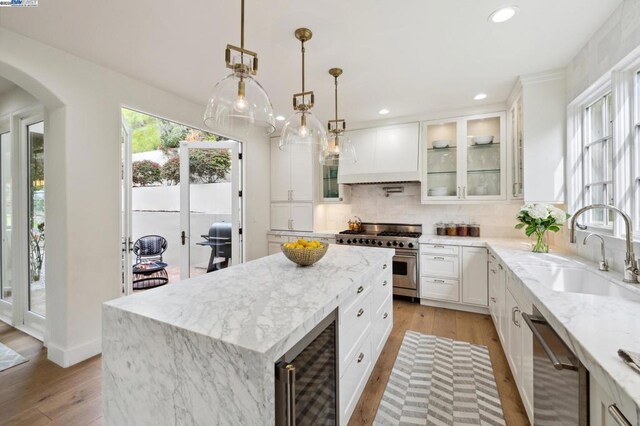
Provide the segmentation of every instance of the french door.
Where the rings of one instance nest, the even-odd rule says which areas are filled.
[[[181,262],[180,278],[183,279],[213,271],[220,267],[242,263],[241,218],[241,183],[239,142],[230,141],[226,142],[180,142],[180,184]],[[226,176],[217,177],[227,181],[227,185],[222,186],[212,182],[216,180],[216,176],[204,176],[197,170],[208,160],[214,162],[216,158],[220,161],[230,161],[230,170]],[[230,242],[224,234],[208,233],[214,225],[218,229],[229,229]]]
[[[45,146],[44,115],[41,108],[34,108],[16,113],[4,121],[0,120],[0,225],[1,229],[0,260],[0,317],[17,327],[41,339],[44,335],[46,312],[45,223],[45,182],[44,173],[45,161],[44,156]]]
[[[122,291],[126,296],[139,289],[138,280],[144,280],[145,276],[133,273],[134,265],[139,261],[133,251],[137,241],[147,235],[158,235],[166,240],[166,249],[162,254],[162,262],[166,264],[163,271],[169,284],[191,277],[207,273],[242,262],[242,192],[241,143],[233,141],[220,141],[212,140],[180,142],[177,148],[161,153],[157,150],[141,152],[134,133],[123,118],[122,129],[122,214],[121,218],[122,242]],[[151,158],[157,162],[163,174],[160,179],[150,184],[140,184],[139,165]],[[229,231],[229,239],[223,241],[216,235],[209,236],[209,231],[214,224]]]

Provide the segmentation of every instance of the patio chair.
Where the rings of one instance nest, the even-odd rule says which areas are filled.
[[[140,238],[134,243],[133,252],[136,257],[136,261],[133,267],[133,289],[146,289],[160,286],[168,283],[168,275],[166,269],[167,264],[163,260],[163,254],[166,250],[168,245],[167,241],[164,237],[156,235],[148,235]]]

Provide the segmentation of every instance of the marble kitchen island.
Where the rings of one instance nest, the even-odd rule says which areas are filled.
[[[322,320],[338,308],[338,327],[340,339],[338,358],[339,372],[350,392],[343,392],[343,380],[339,379],[341,423],[346,423],[391,329],[392,322],[391,295],[391,268],[394,249],[331,246],[323,259],[311,267],[301,268],[287,260],[281,253],[212,273],[105,303],[103,307],[103,367],[104,423],[108,425],[177,424],[256,425],[273,425],[275,420],[274,363]],[[354,356],[360,359],[357,366],[350,362]]]

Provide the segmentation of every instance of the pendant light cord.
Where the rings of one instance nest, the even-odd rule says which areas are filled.
[[[306,92],[305,91],[305,50],[304,41],[305,40],[301,41],[302,62],[302,93]],[[302,98],[303,104],[305,101],[305,96],[303,93],[303,100]]]
[[[335,80],[335,116],[336,124],[337,126],[338,114],[338,78],[336,75]]]
[[[241,49],[244,49],[244,38],[245,18],[245,0],[241,0]]]

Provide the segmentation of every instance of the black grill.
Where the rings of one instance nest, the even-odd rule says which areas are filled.
[[[232,252],[232,227],[231,223],[219,222],[214,224],[210,227],[208,235],[201,235],[205,240],[205,241],[197,243],[198,245],[211,247],[211,252],[207,272],[211,272],[228,267]],[[215,258],[223,258],[223,261],[215,263]]]

